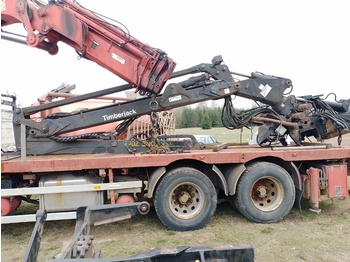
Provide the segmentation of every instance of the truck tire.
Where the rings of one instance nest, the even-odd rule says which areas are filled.
[[[248,219],[257,223],[271,223],[276,222],[284,218],[291,210],[295,200],[295,188],[291,177],[287,171],[281,167],[275,164],[267,162],[258,162],[248,167],[238,182],[236,193],[233,198],[235,207],[237,207],[238,211]]]
[[[215,212],[217,204],[217,194],[214,186],[209,178],[201,172],[193,168],[182,167],[180,168],[174,169],[164,175],[155,192],[154,203],[155,209],[158,216],[162,223],[171,230],[180,231],[185,231],[196,230],[204,227],[211,219]]]

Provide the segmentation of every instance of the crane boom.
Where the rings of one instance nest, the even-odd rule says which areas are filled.
[[[113,24],[75,2],[62,0],[58,1],[52,1],[48,4],[43,4],[39,1],[23,0],[5,0],[2,6],[1,22],[2,27],[17,23],[22,23],[27,30],[26,45],[45,50],[54,55],[59,52],[57,42],[62,42],[70,46],[75,49],[79,56],[95,62],[110,71],[130,84],[138,91],[142,94],[153,95],[159,94],[164,85],[171,75],[175,67],[175,63],[164,51],[152,47],[147,44],[143,43],[130,35],[128,31],[121,28]]]

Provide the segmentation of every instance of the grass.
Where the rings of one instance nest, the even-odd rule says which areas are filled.
[[[180,246],[219,246],[231,244],[252,244],[255,249],[256,262],[279,261],[346,261],[350,256],[350,199],[343,200],[327,201],[321,202],[321,214],[316,214],[308,210],[307,201],[302,202],[302,211],[295,209],[280,222],[271,224],[258,224],[247,220],[240,214],[234,211],[228,202],[220,203],[213,218],[205,228],[196,231],[184,232],[177,232],[169,230],[163,226],[152,209],[148,215],[135,217],[131,219],[91,228],[91,233],[95,236],[94,245],[96,249],[101,250],[103,257],[107,258],[131,256],[155,248],[165,248]],[[2,261],[20,261],[25,251],[34,223],[1,225],[1,245]],[[74,221],[48,221],[45,225],[38,261],[43,261],[58,254],[73,234],[75,224]]]
[[[252,130],[244,129],[230,130],[226,128],[214,128],[206,130],[199,128],[185,128],[181,129],[175,129],[175,134],[199,135],[212,135],[221,143],[248,143],[251,138],[257,129],[258,128],[253,128]]]
[[[273,232],[274,228],[269,226],[270,227],[263,228],[261,231],[261,233],[265,234],[269,234]]]
[[[176,129],[175,134],[199,135],[212,135],[221,143],[236,143],[241,144],[248,143],[250,139],[251,139],[253,135],[259,128],[255,127],[250,130],[246,128],[234,130],[230,130],[226,128],[214,128],[206,130],[199,128],[190,128]],[[342,136],[342,144],[340,145],[346,146],[350,146],[350,133]],[[337,146],[337,137],[324,141],[324,143],[330,143],[335,146]]]

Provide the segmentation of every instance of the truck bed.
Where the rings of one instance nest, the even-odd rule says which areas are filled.
[[[106,168],[117,168],[151,167],[166,166],[174,161],[187,159],[192,160],[197,160],[209,164],[218,164],[243,163],[262,156],[267,157],[279,158],[285,161],[303,161],[326,160],[338,160],[350,158],[350,147],[334,146],[327,144],[319,144],[317,143],[303,146],[273,147],[264,147],[248,145],[239,146],[235,145],[228,145],[219,150],[212,147],[200,150],[194,150],[184,153],[158,154],[143,154],[139,153],[133,154],[110,154],[106,153],[100,154],[55,155],[27,156],[23,160],[19,154],[3,154],[1,158],[1,173],[21,173],[42,172],[84,170]]]

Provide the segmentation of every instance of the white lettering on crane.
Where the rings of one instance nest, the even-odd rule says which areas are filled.
[[[112,58],[119,62],[119,63],[124,64],[125,64],[125,59],[114,53],[112,53]]]
[[[173,96],[169,98],[169,102],[171,102],[169,103],[177,101],[182,100],[182,96],[180,95],[175,95],[177,96]]]
[[[129,117],[138,113],[137,112],[135,109],[131,109],[133,110],[125,111],[124,111],[120,113],[115,113],[111,115],[103,115],[102,117],[104,121],[107,121],[114,120],[122,118]]]

